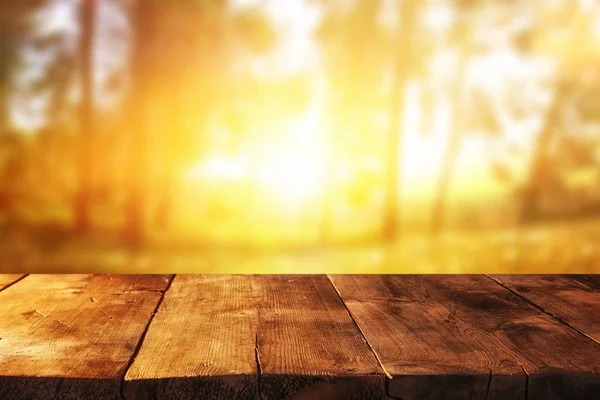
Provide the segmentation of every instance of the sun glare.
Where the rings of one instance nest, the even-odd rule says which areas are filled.
[[[322,130],[323,120],[317,107],[313,107],[300,117],[284,121],[282,132],[268,132],[250,148],[243,152],[244,156],[238,155],[227,155],[218,153],[194,163],[185,171],[184,176],[189,185],[205,182],[242,182],[256,186],[283,205],[288,204],[296,204],[316,198],[323,193],[324,178],[327,153],[323,140]],[[275,129],[266,126],[262,129]]]
[[[296,68],[309,70],[314,88],[311,102],[301,114],[276,116],[277,121],[251,121],[252,130],[257,133],[254,138],[235,154],[227,154],[218,150],[192,164],[183,174],[188,185],[195,186],[211,183],[241,185],[257,190],[283,208],[298,206],[325,196],[329,185],[338,185],[365,192],[379,190],[378,183],[368,186],[360,182],[359,171],[363,165],[362,154],[335,154],[335,171],[329,171],[332,154],[326,145],[330,127],[324,116],[328,88],[320,82],[322,72],[301,63]],[[431,198],[442,170],[453,131],[452,117],[455,112],[451,93],[442,88],[432,109],[424,109],[420,98],[423,88],[414,82],[407,85],[407,103],[404,115],[401,174],[403,198]],[[540,70],[540,61],[526,61],[512,50],[505,49],[498,54],[475,57],[466,72],[466,85],[491,95],[494,102],[502,102],[507,91],[504,87],[508,80],[521,80]],[[490,193],[498,186],[489,180],[489,155],[486,150],[489,140],[484,136],[461,136],[456,161],[452,166],[453,190],[458,196]],[[430,67],[440,76],[449,77],[460,64],[459,56],[450,50],[436,54]],[[504,120],[501,133],[506,139],[512,132],[522,141],[528,142],[531,132],[537,128],[523,122],[520,129],[512,125],[508,130]],[[426,22],[441,28],[447,24],[451,16],[445,8],[431,10]],[[363,151],[384,160],[385,152],[374,154],[379,145],[365,141]],[[433,118],[434,123],[427,123],[426,118]],[[334,132],[344,138],[345,132]],[[425,125],[430,132],[422,131]],[[333,176],[333,182],[325,181]]]
[[[275,124],[263,123],[258,129],[262,134],[253,141],[252,145],[233,155],[216,152],[192,164],[184,173],[185,180],[191,186],[206,183],[241,183],[252,186],[283,207],[301,205],[325,195],[328,158],[331,154],[325,141],[326,127],[322,106],[315,100],[312,105],[300,116],[288,118]],[[418,88],[411,84],[407,93],[408,99],[402,149],[402,178],[405,196],[423,198],[431,194],[440,171],[451,134],[451,110],[448,98],[434,105],[435,122],[429,134],[423,136],[418,127],[429,114],[419,107]],[[477,181],[485,171],[476,172],[478,165],[485,165],[485,154],[479,147],[467,146],[460,153],[461,160],[455,167],[460,171],[456,175],[476,177]],[[334,178],[338,184],[355,187],[360,184],[355,173],[361,161],[353,155],[347,154],[340,159],[338,154]],[[458,184],[460,190],[473,190],[473,179]],[[365,190],[375,189],[361,186],[356,189]]]
[[[284,203],[293,203],[305,201],[313,198],[322,192],[323,184],[323,163],[318,154],[303,154],[299,151],[294,154],[281,154],[269,161],[265,162],[264,167],[259,169],[257,179],[260,184],[272,195]]]

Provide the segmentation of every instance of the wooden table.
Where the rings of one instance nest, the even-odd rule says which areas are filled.
[[[0,399],[229,399],[483,399],[600,399],[600,276],[519,276],[449,275],[445,276],[339,275],[265,276],[235,275],[0,275]]]

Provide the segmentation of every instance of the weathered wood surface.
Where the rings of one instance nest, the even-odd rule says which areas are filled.
[[[0,292],[0,399],[153,399],[385,399],[600,399],[600,345],[595,338],[598,325],[600,282],[597,276],[385,276],[340,276],[308,275],[291,276],[180,275],[170,283],[168,276],[31,275],[24,278],[0,276],[8,282]]]
[[[600,290],[600,275],[591,275],[587,274],[589,275],[568,275],[568,278],[569,277],[579,282],[580,282],[589,287],[596,290]]]
[[[157,398],[189,399],[253,399],[261,397],[268,399],[380,399],[385,397],[385,377],[376,360],[326,276],[178,276],[174,281],[150,327],[140,351],[125,378],[124,393],[126,399]]]
[[[24,277],[24,275],[20,274],[0,274],[0,291],[1,291]]]
[[[530,399],[595,399],[600,391],[600,345],[541,311],[523,299],[484,276],[331,276],[333,281],[369,342],[392,378],[389,384],[389,395],[405,399],[524,398]]]
[[[51,399],[118,399],[121,379],[151,316],[168,282],[168,276],[30,275],[19,282],[0,292],[0,399],[46,400]]]
[[[174,280],[157,314],[153,320],[138,354],[125,377],[124,394],[126,399],[160,398],[165,399],[253,399],[257,397],[258,377],[255,349],[258,317],[257,304],[259,293],[251,278],[246,276],[213,276],[179,275]]]
[[[389,387],[391,395],[407,400],[428,398],[433,399],[465,399],[524,398],[526,378],[521,368],[504,346],[498,346],[493,339],[493,334],[474,326],[473,321],[483,315],[472,315],[440,291],[448,292],[443,283],[425,277],[407,276],[330,276],[333,282],[386,370],[392,377]]]
[[[376,359],[341,300],[325,275],[311,276],[267,276],[259,279],[263,295],[259,309],[258,350],[261,372],[261,393],[265,399],[280,399],[284,398],[324,400],[380,399],[385,398],[385,376]]]
[[[553,275],[544,276],[516,275],[498,275],[493,278],[526,299],[557,318],[567,323],[594,340],[600,343],[600,287],[596,288],[595,276],[575,276]]]

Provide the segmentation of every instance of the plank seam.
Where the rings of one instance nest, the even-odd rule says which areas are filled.
[[[600,341],[599,341],[588,335],[574,326],[558,317],[552,313],[546,310],[542,307],[530,300],[515,290],[504,284],[499,280],[493,277],[488,275],[484,275],[500,286],[514,294],[549,316],[566,326],[570,328],[583,336],[597,344],[600,345]]]
[[[257,315],[258,317],[256,326],[255,337],[255,359],[257,367],[257,388],[258,394],[260,399],[264,399],[262,391],[261,383],[262,369],[260,358],[259,337],[260,339],[260,325],[261,321],[260,312],[260,302],[257,307]]]
[[[513,356],[514,359],[516,363],[520,366],[523,371],[525,375],[525,400],[528,400],[529,396],[529,390],[530,376],[528,372],[522,364],[517,358]]]
[[[488,382],[487,385],[484,400],[487,400],[488,398],[491,386],[492,378],[492,369],[490,369],[489,374]]]
[[[61,391],[63,385],[65,381],[65,378],[60,378],[55,388],[53,396],[50,398],[54,399],[58,399],[60,398],[59,395]]]
[[[16,284],[24,279],[29,276],[29,274],[25,274],[16,280],[11,283],[8,284],[3,287],[0,288],[0,292],[4,291],[5,290]]]
[[[390,383],[392,378],[386,378],[385,381],[385,390],[386,398],[389,400],[405,400],[401,397],[397,397],[393,396],[389,393],[391,392],[390,386]]]
[[[125,378],[127,373],[133,364],[142,346],[150,327],[153,320],[161,306],[164,299],[174,280],[177,275],[171,275],[167,284],[164,291],[158,291],[161,295],[144,329],[128,363],[124,369],[121,378],[120,376],[119,398],[125,400],[124,391]]]
[[[334,283],[327,274],[327,278],[333,288],[337,294],[340,300],[354,324],[360,333],[364,341],[372,352],[378,363],[382,369],[384,373],[388,379],[392,379],[392,375],[386,370],[383,364],[378,355],[370,343],[367,339],[364,333],[357,322],[354,317]]]

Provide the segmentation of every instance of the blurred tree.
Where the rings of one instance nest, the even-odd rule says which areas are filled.
[[[452,122],[440,172],[435,188],[430,228],[432,234],[436,234],[443,226],[453,174],[463,136],[470,133],[484,134],[490,136],[500,136],[503,132],[502,115],[492,95],[483,91],[477,87],[470,87],[468,71],[469,64],[475,57],[492,53],[495,49],[481,39],[483,35],[481,31],[482,27],[487,30],[500,29],[503,35],[512,37],[517,50],[524,51],[529,44],[528,30],[519,30],[514,34],[512,24],[514,14],[527,12],[524,3],[517,0],[501,3],[485,0],[465,0],[453,4],[455,18],[450,44],[455,50],[458,59],[451,91],[450,107],[451,106]],[[511,92],[512,97],[508,98],[506,104],[501,105],[512,118],[517,118],[526,111],[519,99],[521,90]],[[509,178],[508,167],[493,162],[492,169],[495,178],[506,182]],[[494,16],[495,23],[491,26],[484,18],[485,14]]]
[[[531,60],[542,60],[553,67],[549,78],[542,74],[533,78],[534,82],[522,82],[507,94],[501,111],[506,119],[517,122],[537,117],[540,121],[539,127],[534,133],[530,147],[522,144],[505,146],[505,159],[492,163],[492,173],[498,181],[514,187],[519,207],[517,219],[520,223],[534,222],[549,217],[548,210],[564,208],[565,216],[572,215],[570,209],[577,206],[584,215],[588,207],[593,213],[598,209],[597,205],[585,205],[592,197],[589,192],[597,189],[592,188],[585,190],[571,186],[572,178],[584,170],[598,170],[598,151],[600,144],[600,110],[597,99],[600,81],[597,71],[600,64],[600,41],[593,31],[598,19],[599,6],[593,2],[557,2],[553,3],[531,3],[519,11],[532,11],[533,18],[529,25],[513,32],[511,45],[514,52]],[[521,181],[510,167],[511,157],[527,163],[525,175]],[[537,91],[546,93],[549,99],[543,106],[524,89],[532,84]]]
[[[401,0],[400,15],[400,24],[397,37],[395,61],[394,80],[390,105],[390,112],[391,122],[389,128],[389,142],[387,152],[387,181],[386,185],[387,191],[384,212],[384,238],[388,240],[396,239],[400,230],[400,198],[402,167],[401,157],[402,153],[402,144],[403,124],[406,107],[406,89],[414,68],[413,61],[414,50],[412,41],[418,13],[418,6],[413,1]]]
[[[44,0],[28,0],[18,1],[2,0],[0,3],[1,14],[0,12],[0,133],[10,128],[11,120],[8,99],[11,93],[13,82],[13,74],[20,66],[22,59],[20,56],[21,47],[28,37],[31,37],[34,26],[34,22],[33,17],[35,12],[46,3]]]
[[[0,215],[4,217],[4,222],[8,223],[16,217],[16,205],[23,193],[23,186],[21,180],[26,167],[24,154],[26,153],[27,149],[22,137],[15,132],[8,132],[5,130],[0,137],[1,162],[0,167]]]
[[[14,216],[16,204],[23,191],[23,186],[20,179],[25,171],[25,154],[27,150],[23,139],[19,135],[14,126],[10,106],[10,100],[15,88],[14,76],[23,62],[22,53],[22,46],[27,40],[32,38],[35,27],[34,20],[35,13],[46,3],[42,0],[29,0],[19,1],[1,0],[0,5],[0,65],[0,151],[1,155],[0,160],[0,214],[10,219]]]
[[[535,219],[539,211],[539,199],[542,189],[547,186],[548,181],[556,181],[556,176],[555,171],[552,167],[550,157],[548,153],[549,146],[557,129],[557,124],[564,107],[563,99],[566,88],[566,82],[560,82],[557,86],[553,101],[549,108],[548,115],[545,117],[543,125],[537,139],[534,147],[528,174],[525,185],[520,191],[522,198],[521,213],[520,218],[521,222],[527,222],[528,220]]]
[[[597,89],[600,85],[600,79],[595,71],[600,63],[600,43],[595,37],[592,31],[595,22],[594,13],[589,12],[582,3],[569,2],[549,10],[542,14],[545,18],[538,21],[537,28],[530,39],[530,51],[550,55],[558,62],[551,101],[534,144],[529,167],[524,185],[518,189],[521,200],[520,222],[525,223],[539,219],[543,213],[541,204],[544,194],[552,196],[564,195],[566,189],[565,180],[565,160],[576,158],[586,164],[595,159],[594,150],[595,146],[577,146],[572,143],[576,137],[580,137],[577,141],[581,143],[581,135],[576,135],[569,140],[567,136],[587,123],[600,124],[600,110],[597,106]],[[569,114],[576,115],[577,122],[568,119]],[[552,151],[553,147],[560,151]],[[551,20],[552,26],[548,26]]]
[[[382,87],[383,79],[390,66],[392,36],[380,22],[383,4],[381,0],[371,1],[336,2],[316,1],[323,9],[324,17],[314,33],[323,54],[325,71],[329,87],[327,103],[327,116],[329,128],[326,132],[328,159],[326,172],[323,207],[321,221],[321,237],[323,241],[329,240],[332,222],[332,211],[338,187],[335,179],[336,173],[335,167],[343,146],[352,141],[351,136],[358,135],[364,139],[375,134],[373,127],[374,115],[382,103],[381,98],[385,92]]]
[[[127,110],[124,120],[130,141],[129,151],[127,189],[128,193],[125,208],[125,237],[129,244],[135,247],[143,243],[145,236],[145,219],[147,175],[147,157],[150,122],[148,118],[150,111],[150,98],[155,81],[157,54],[156,38],[160,33],[158,29],[158,22],[161,14],[160,5],[166,3],[157,0],[147,1],[136,0],[131,6],[130,13],[132,24],[132,51],[130,65],[132,82],[127,100]]]
[[[91,149],[101,144],[104,148],[115,140],[109,135],[98,136],[101,130],[107,131],[108,122],[114,120],[114,111],[110,111],[104,103],[122,91],[122,70],[107,67],[101,63],[105,42],[109,40],[111,47],[111,60],[117,59],[122,55],[115,49],[128,39],[122,32],[104,28],[109,25],[100,12],[103,7],[121,14],[125,12],[125,2],[112,0],[87,0],[69,4],[69,9],[79,27],[78,31],[69,29],[66,23],[48,31],[39,26],[39,34],[34,38],[37,50],[52,56],[44,65],[42,72],[28,87],[30,98],[48,98],[44,111],[45,121],[37,139],[46,150],[38,155],[38,159],[55,159],[60,154],[60,168],[55,168],[56,175],[61,177],[62,196],[67,197],[72,217],[72,229],[80,234],[89,232],[93,207],[97,196],[103,196],[103,200],[109,200],[119,196],[117,188],[111,188],[115,195],[107,197],[102,193],[113,182],[107,174],[95,180],[98,171],[111,169],[113,157],[105,155],[102,164],[95,163],[95,152]],[[39,21],[52,17],[58,2],[49,2],[40,15]],[[49,191],[56,191],[49,178],[46,182]],[[97,123],[98,114],[104,115],[102,127]],[[109,76],[104,81],[95,79],[102,74]],[[71,176],[69,185],[63,185],[67,176]]]
[[[454,7],[455,18],[451,44],[455,49],[458,59],[455,80],[451,90],[452,123],[449,132],[449,139],[447,143],[440,173],[434,193],[431,221],[431,233],[436,234],[442,226],[447,203],[448,192],[451,185],[452,175],[457,156],[459,151],[462,131],[464,129],[465,111],[463,106],[464,102],[466,82],[466,71],[468,63],[473,51],[473,43],[474,27],[477,17],[476,12],[481,5],[482,1],[460,1]],[[475,110],[469,110],[470,113],[476,114]]]
[[[276,33],[268,17],[256,8],[246,8],[236,11],[231,9],[227,0],[204,1],[190,0],[169,1],[153,0],[146,2],[138,1],[133,9],[134,49],[132,60],[132,72],[133,84],[130,92],[128,126],[132,131],[132,140],[128,190],[126,232],[131,243],[137,244],[143,242],[145,214],[144,198],[148,196],[147,187],[150,182],[148,174],[148,153],[151,140],[159,144],[158,155],[163,162],[161,170],[160,197],[154,220],[165,229],[168,225],[174,183],[178,181],[183,166],[198,155],[196,143],[202,142],[207,133],[209,117],[231,100],[221,92],[230,76],[236,58],[245,52],[250,56],[264,54],[270,51],[277,42]],[[152,125],[150,118],[160,123]]]
[[[81,145],[78,154],[79,159],[78,166],[79,176],[78,189],[74,209],[74,223],[76,232],[80,234],[88,232],[90,223],[90,203],[92,159],[92,142],[96,125],[94,120],[95,112],[95,87],[94,83],[95,65],[95,43],[98,0],[83,0],[80,5],[80,19],[81,33],[80,46],[82,90],[82,96],[80,104],[80,141]]]

